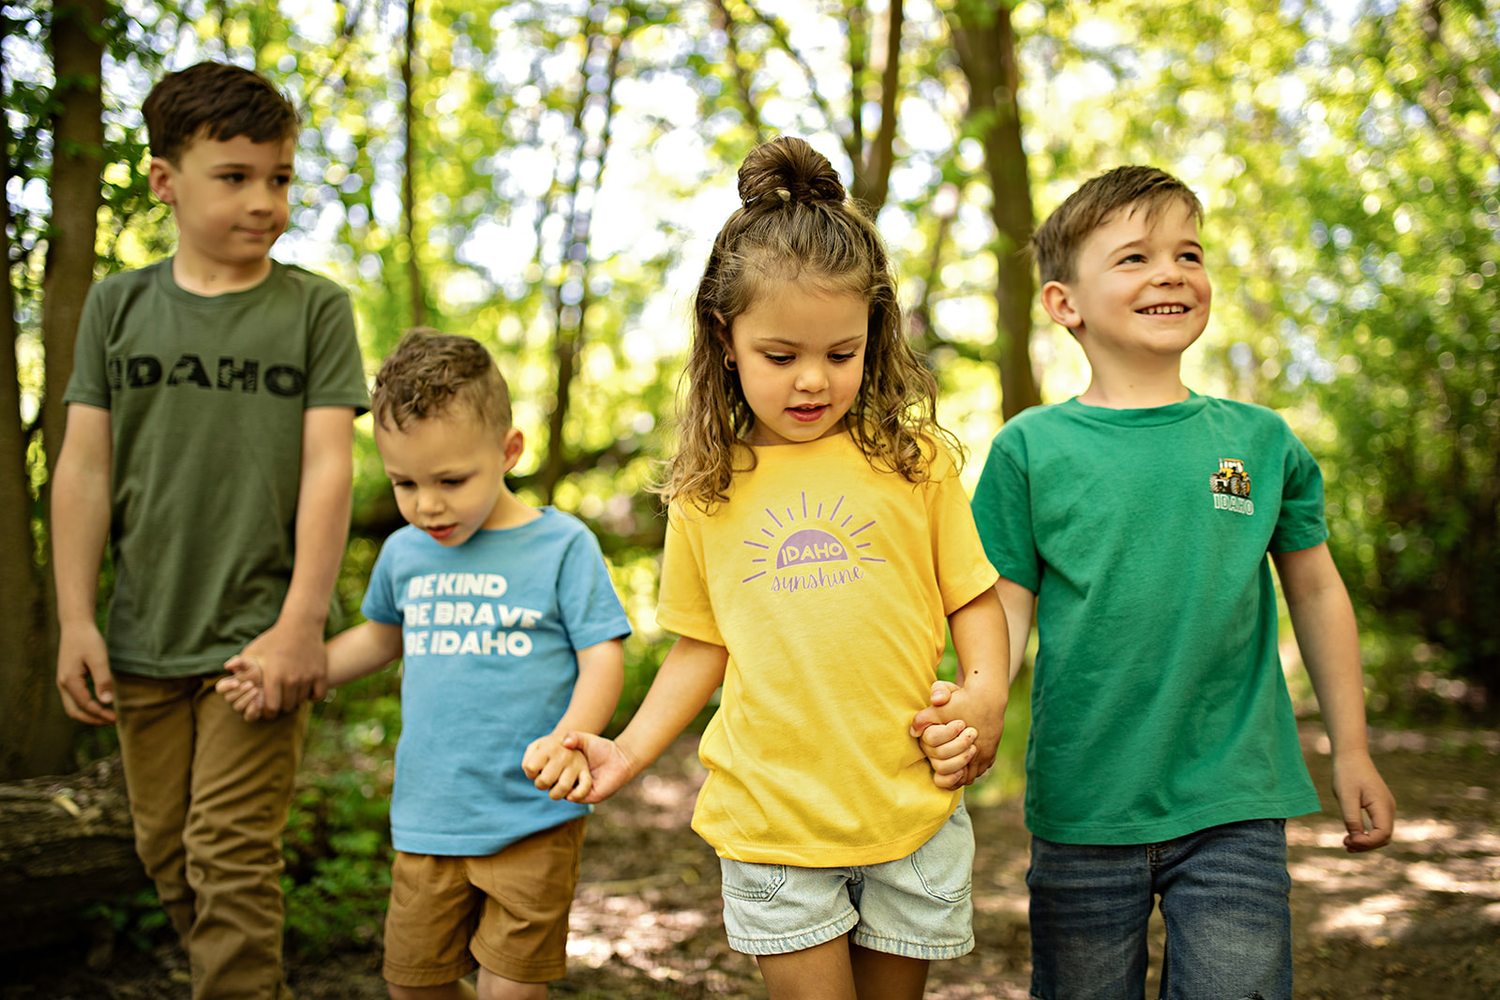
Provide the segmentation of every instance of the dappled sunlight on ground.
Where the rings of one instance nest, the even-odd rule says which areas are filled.
[[[1343,827],[1329,791],[1329,745],[1321,730],[1308,726],[1303,732],[1309,765],[1323,798],[1324,813],[1288,822],[1289,867],[1294,879],[1294,921],[1298,927],[1298,995],[1314,1000],[1348,997],[1478,1000],[1500,996],[1500,758],[1500,735],[1490,731],[1372,732],[1371,746],[1376,762],[1399,803],[1393,844],[1378,852],[1352,856],[1342,849]]]
[[[1305,725],[1302,742],[1325,808],[1321,814],[1290,820],[1287,826],[1298,1000],[1494,1000],[1500,996],[1500,737],[1489,731],[1375,732],[1371,743],[1375,760],[1400,804],[1395,842],[1383,851],[1351,856],[1342,849],[1343,827],[1328,791],[1330,760],[1320,727]],[[684,737],[641,777],[590,817],[569,944],[569,977],[551,987],[551,997],[632,1000],[675,998],[764,1000],[765,990],[754,961],[729,949],[723,928],[718,858],[689,827],[701,775],[694,739]],[[926,1000],[1025,1000],[1030,970],[1025,881],[1029,844],[1018,799],[976,796],[968,803],[977,839],[973,883],[975,950],[962,958],[932,965]],[[74,961],[46,961],[16,984],[0,983],[0,1000],[127,1000],[188,1000],[182,961],[167,949],[131,955],[119,949],[121,961],[100,975]],[[377,948],[289,962],[291,981],[300,1000],[374,1000],[385,997]],[[1147,996],[1155,996],[1163,936],[1159,917],[1149,931],[1152,967]]]

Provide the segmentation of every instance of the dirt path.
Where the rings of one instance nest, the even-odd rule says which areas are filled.
[[[1376,760],[1401,805],[1397,844],[1375,855],[1351,858],[1339,845],[1343,827],[1332,813],[1295,820],[1288,825],[1300,1000],[1490,1000],[1500,996],[1500,737],[1491,732],[1376,733]],[[762,998],[765,994],[752,961],[728,949],[721,923],[717,858],[688,827],[699,774],[690,741],[682,741],[634,785],[591,819],[570,943],[571,975],[553,988],[552,996],[645,1000],[649,998]],[[977,847],[974,881],[976,950],[964,959],[933,965],[928,1000],[1025,999],[1029,965],[1024,882],[1028,840],[1017,803],[971,804]],[[47,975],[15,967],[0,974],[0,1000],[188,999],[180,964],[172,955],[123,954],[103,976],[47,963]],[[385,996],[374,951],[342,954],[318,963],[292,963],[291,980],[301,1000],[374,1000]],[[1329,761],[1317,731],[1308,727],[1304,735],[1310,765],[1321,790],[1327,788]],[[1152,945],[1159,956],[1160,928]]]

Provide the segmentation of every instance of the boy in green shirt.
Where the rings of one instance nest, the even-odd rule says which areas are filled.
[[[1321,473],[1281,417],[1264,408],[1194,394],[1180,381],[1180,357],[1205,329],[1212,295],[1197,230],[1202,205],[1182,182],[1154,168],[1129,165],[1088,181],[1050,216],[1034,237],[1048,316],[1074,333],[1091,364],[1091,383],[1075,400],[1027,411],[1008,421],[993,443],[972,504],[1010,627],[1013,673],[1019,666],[1036,608],[1039,632],[1027,764],[1026,819],[1034,839],[1029,873],[1034,996],[1046,1000],[1143,996],[1148,919],[1156,896],[1168,931],[1162,997],[1290,998],[1292,970],[1284,819],[1320,809],[1302,755],[1277,648],[1277,606],[1269,562],[1274,561],[1333,747],[1333,784],[1352,853],[1382,847],[1391,837],[1395,803],[1368,755],[1358,640],[1351,604],[1327,549]]]
[[[203,63],[165,77],[145,100],[152,191],[172,208],[180,236],[173,258],[104,280],[91,288],[80,324],[65,437],[52,486],[52,521],[60,626],[58,683],[67,714],[96,726],[117,722],[139,853],[190,958],[194,997],[270,999],[282,995],[281,841],[311,700],[326,690],[323,638],[347,533],[352,475],[352,418],[368,400],[348,296],[330,281],[271,260],[268,252],[286,226],[298,116],[292,105],[261,76],[237,66]],[[213,691],[225,660],[242,650],[260,658],[267,672],[267,721],[247,723]],[[109,538],[115,580],[106,639],[95,623],[95,596],[105,538]]]

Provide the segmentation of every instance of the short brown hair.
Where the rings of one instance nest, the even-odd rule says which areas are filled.
[[[280,142],[297,137],[301,118],[292,103],[263,76],[243,67],[218,62],[203,62],[165,76],[153,88],[142,105],[151,153],[176,165],[189,144],[199,138],[222,141],[244,135],[254,142]]]
[[[1193,192],[1179,179],[1157,168],[1139,165],[1128,165],[1116,168],[1087,181],[1056,208],[1031,238],[1031,249],[1038,262],[1041,284],[1056,281],[1066,283],[1075,280],[1078,252],[1089,235],[1122,209],[1142,210],[1149,225],[1170,203],[1184,204],[1200,224],[1203,218],[1202,204]]]
[[[394,350],[386,357],[376,377],[371,406],[375,421],[383,428],[390,424],[402,431],[414,421],[452,413],[457,406],[501,436],[512,427],[512,413],[507,383],[488,351],[477,341],[466,336],[446,335],[425,329],[408,330]]]

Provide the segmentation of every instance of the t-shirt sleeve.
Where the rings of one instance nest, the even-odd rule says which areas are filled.
[[[685,515],[676,504],[669,509],[658,604],[657,621],[662,628],[690,638],[719,645],[725,645],[711,603],[704,573],[701,526],[702,512]]]
[[[401,625],[401,612],[395,591],[392,546],[389,539],[377,557],[361,607],[361,612],[367,619],[385,624]]]
[[[87,294],[75,342],[74,365],[64,396],[64,403],[76,402],[107,409],[112,405],[105,353],[106,321],[101,286],[95,283]]]
[[[1323,478],[1318,464],[1304,444],[1286,427],[1289,441],[1284,453],[1283,488],[1280,512],[1268,547],[1270,552],[1290,552],[1310,548],[1325,541],[1329,534],[1326,522]]]
[[[308,346],[308,381],[305,398],[305,407],[352,406],[358,415],[368,410],[368,393],[355,328],[354,316],[347,292],[331,284],[326,293],[318,296],[312,306]]]
[[[604,641],[629,635],[631,630],[626,614],[615,590],[596,538],[585,527],[581,527],[565,550],[558,576],[558,599],[562,618],[574,651],[584,649]]]
[[[1036,593],[1040,588],[1041,566],[1033,529],[1024,435],[1008,426],[995,437],[975,491],[972,508],[978,532],[988,559],[1000,575]]]
[[[943,455],[934,464],[934,480],[929,506],[929,519],[934,562],[945,615],[950,615],[993,586],[997,578],[996,572],[985,556],[968,499],[952,462]]]

